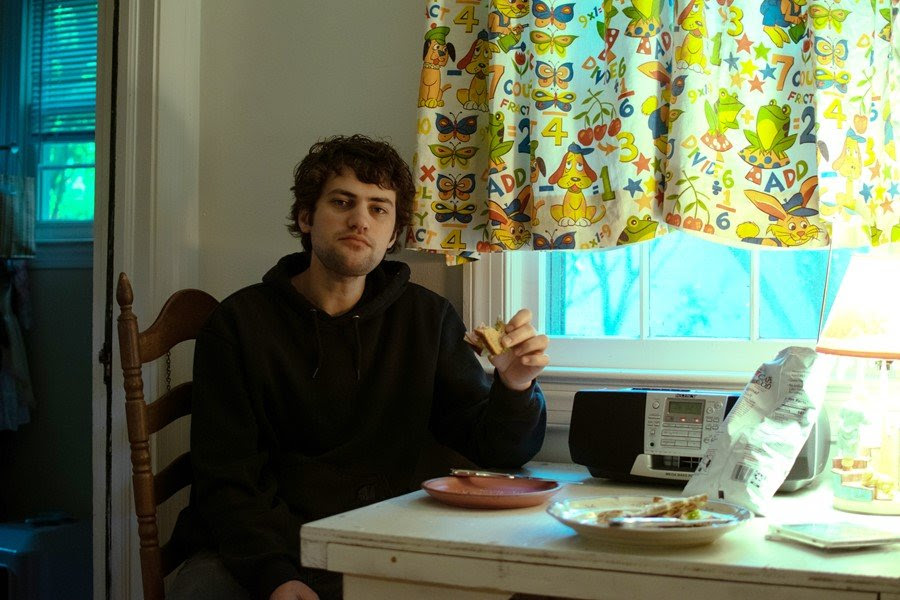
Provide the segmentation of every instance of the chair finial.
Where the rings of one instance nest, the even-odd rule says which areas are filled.
[[[131,306],[133,303],[133,291],[129,280],[127,276],[124,272],[121,272],[118,281],[116,295],[117,302],[121,308],[127,306]]]

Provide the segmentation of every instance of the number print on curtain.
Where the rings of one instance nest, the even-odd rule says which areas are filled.
[[[418,98],[418,146],[414,167],[419,187],[414,221],[407,233],[407,247],[448,254],[448,262],[460,262],[479,253],[526,249],[597,249],[644,241],[679,227],[722,242],[785,248],[812,248],[828,245],[836,236],[845,244],[882,244],[900,240],[900,178],[894,137],[900,81],[900,55],[894,35],[898,7],[887,0],[611,0],[596,1],[486,0],[479,2],[427,2],[422,66]]]

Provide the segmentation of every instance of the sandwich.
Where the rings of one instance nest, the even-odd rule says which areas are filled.
[[[464,337],[465,341],[472,347],[474,351],[480,355],[486,350],[490,356],[495,356],[503,353],[506,349],[501,340],[505,332],[505,323],[499,317],[493,326],[488,326],[483,324],[471,331],[466,333]]]
[[[676,498],[672,499],[660,497],[654,497],[650,503],[629,509],[618,509],[599,512],[596,516],[597,522],[604,523],[615,517],[674,518],[689,520],[695,520],[701,517],[700,509],[706,504],[709,497],[705,494],[682,498]]]

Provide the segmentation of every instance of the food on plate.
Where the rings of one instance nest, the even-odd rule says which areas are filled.
[[[702,518],[700,509],[706,504],[708,498],[706,494],[702,494],[689,497],[672,499],[661,497],[653,497],[650,503],[642,506],[638,506],[621,509],[616,509],[598,512],[596,516],[597,523],[605,523],[615,517],[638,517],[651,518],[655,517],[670,518],[678,518],[688,520],[694,520]]]
[[[482,324],[471,332],[467,332],[464,337],[465,340],[480,356],[484,350],[487,350],[490,356],[495,356],[504,352],[507,348],[503,345],[501,340],[505,332],[505,322],[499,317],[493,326],[489,326]]]

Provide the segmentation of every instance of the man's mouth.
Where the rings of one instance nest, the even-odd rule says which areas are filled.
[[[371,245],[367,239],[363,237],[359,236],[349,235],[351,236],[345,236],[340,238],[340,241],[346,241],[354,243],[363,244],[363,245],[371,247]]]

